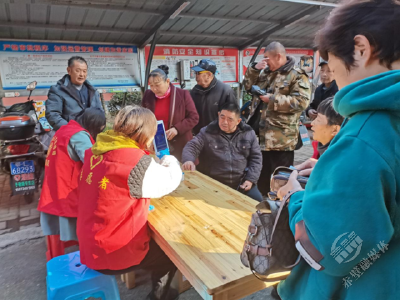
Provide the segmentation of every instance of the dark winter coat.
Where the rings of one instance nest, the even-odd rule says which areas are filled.
[[[45,102],[46,110],[46,118],[54,130],[58,130],[61,126],[68,124],[69,120],[75,120],[77,114],[85,108],[82,103],[77,89],[72,84],[70,81],[70,76],[67,74],[54,85],[50,88],[47,101]],[[88,91],[88,96],[89,102],[87,107],[95,107],[103,110],[100,99],[99,92],[87,81],[85,81],[85,85]]]
[[[335,80],[331,83],[331,84],[329,88],[325,89],[324,90],[325,84],[321,84],[316,88],[313,101],[310,104],[306,111],[307,116],[310,109],[318,110],[317,109],[319,105],[319,104],[329,97],[333,97],[338,91],[338,87]]]
[[[175,127],[179,134],[172,140],[168,141],[171,154],[175,156],[181,162],[182,151],[187,142],[193,139],[192,130],[199,120],[199,117],[192,99],[189,93],[189,91],[178,88],[171,84],[170,83],[171,91],[171,100],[169,116],[169,121],[166,127],[168,128]],[[142,101],[142,106],[149,109],[154,113],[157,100],[154,93],[150,90],[147,90],[144,95]]]
[[[190,93],[195,104],[197,111],[199,115],[199,122],[193,130],[194,134],[198,134],[202,128],[206,126],[218,118],[218,113],[221,109],[221,108],[225,103],[232,102],[237,103],[237,99],[233,90],[230,86],[214,78],[208,88],[204,88],[199,85],[197,85],[192,89]]]
[[[254,131],[250,126],[242,122],[239,125],[237,130],[230,139],[222,132],[216,120],[207,126],[201,129],[199,134],[185,146],[182,156],[182,162],[190,161],[194,162],[200,155],[200,164],[198,167],[199,171],[232,188],[236,189],[240,183],[246,180],[256,184],[260,176],[262,165],[262,156],[258,141]],[[244,173],[246,168],[248,168],[247,174]]]

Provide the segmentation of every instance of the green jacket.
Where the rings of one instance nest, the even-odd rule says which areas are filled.
[[[316,165],[311,175],[305,190],[292,195],[289,205],[290,223],[291,229],[295,234],[295,224],[303,220],[310,240],[324,257],[319,263],[326,269],[318,271],[310,267],[304,260],[293,269],[289,277],[279,285],[278,292],[283,300],[334,300],[391,300],[400,299],[400,71],[390,71],[354,83],[340,90],[335,96],[334,107],[344,117],[349,118]],[[355,236],[359,238],[348,249],[341,245],[352,241]]]
[[[311,93],[310,83],[307,74],[299,68],[294,66],[294,58],[288,57],[287,63],[279,69],[272,72],[267,69],[262,72],[252,67],[248,68],[245,75],[245,89],[249,92],[254,84],[274,95],[268,103],[261,103],[261,118],[259,126],[259,137],[261,150],[266,151],[291,151],[295,149],[297,143],[299,132],[299,119],[301,114],[308,106],[310,101]],[[254,95],[253,96],[250,114],[248,121],[252,117],[259,105],[261,100],[258,96]]]

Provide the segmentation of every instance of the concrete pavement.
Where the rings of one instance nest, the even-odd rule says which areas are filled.
[[[16,243],[0,250],[0,300],[46,300],[46,256],[45,258],[46,247],[45,242],[43,237],[36,238]],[[136,288],[128,290],[121,281],[119,276],[117,276],[121,300],[144,300],[151,288],[149,275],[143,271],[136,272]],[[270,300],[270,289],[265,289],[245,298],[247,300]],[[200,300],[202,299],[193,288],[180,295],[180,300]],[[71,247],[71,251],[78,250]]]

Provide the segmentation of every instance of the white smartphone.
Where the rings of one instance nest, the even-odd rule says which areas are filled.
[[[156,154],[157,157],[161,159],[164,155],[170,155],[169,148],[164,125],[163,121],[157,121],[157,131],[155,137],[153,141],[154,147]]]

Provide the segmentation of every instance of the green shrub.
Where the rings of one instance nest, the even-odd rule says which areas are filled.
[[[115,116],[124,106],[131,105],[141,105],[142,97],[142,93],[138,91],[134,91],[136,92],[119,93],[115,93],[112,97],[110,101],[108,103],[108,108],[111,115],[111,116]]]

